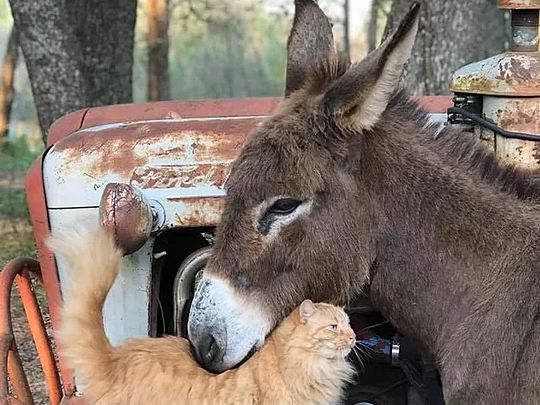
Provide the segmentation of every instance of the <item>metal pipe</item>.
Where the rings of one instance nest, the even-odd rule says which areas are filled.
[[[9,404],[10,398],[8,387],[8,375],[9,375],[17,395],[22,401],[30,399],[30,403],[33,403],[28,383],[19,359],[14,338],[10,311],[11,295],[11,288],[15,277],[23,268],[37,266],[37,261],[25,258],[16,258],[8,263],[0,274],[0,402]]]
[[[33,398],[25,372],[14,340],[13,340],[7,356],[7,369],[10,381],[11,381],[14,394],[19,401],[24,404],[34,404]],[[11,403],[12,399],[10,396],[7,403]]]
[[[50,405],[55,405],[61,402],[62,392],[58,370],[50,342],[36,297],[32,287],[31,280],[27,270],[23,269],[15,278],[26,315],[29,327],[40,361],[47,387]],[[39,272],[39,266],[35,271]],[[41,275],[37,273],[38,277]]]
[[[14,280],[17,279],[22,301],[34,342],[35,342],[47,383],[50,403],[54,405],[59,404],[61,397],[61,387],[55,360],[35,295],[32,289],[28,272],[32,272],[41,280],[39,263],[33,259],[20,257],[8,262],[0,273],[0,403],[16,403],[33,404],[32,396],[26,376],[19,357],[13,333],[12,321],[10,312],[11,296],[11,291]],[[8,376],[12,383],[18,401],[9,395],[8,384]]]

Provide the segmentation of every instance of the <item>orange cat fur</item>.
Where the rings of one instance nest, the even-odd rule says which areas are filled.
[[[115,246],[112,237],[100,229],[92,231],[67,231],[51,237],[50,244],[56,254],[66,259],[69,267],[69,284],[64,294],[63,323],[59,334],[64,354],[72,367],[79,382],[83,384],[85,397],[89,403],[106,405],[125,404],[157,405],[174,404],[338,404],[345,384],[352,378],[353,371],[345,358],[354,344],[355,336],[342,309],[328,304],[305,301],[284,320],[268,338],[262,348],[240,367],[217,375],[205,371],[193,360],[187,340],[177,337],[151,338],[133,338],[114,348],[105,335],[102,320],[102,307],[106,296],[118,273],[122,254]]]

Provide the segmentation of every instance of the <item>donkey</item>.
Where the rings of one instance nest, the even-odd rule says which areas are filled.
[[[313,0],[296,0],[296,11],[288,45],[286,96],[275,113],[251,134],[234,163],[227,184],[227,196],[212,255],[194,294],[187,330],[199,362],[215,373],[235,366],[260,345],[276,323],[305,298],[343,304],[366,288],[377,307],[402,333],[418,340],[440,369],[446,404],[540,404],[540,206],[536,198],[525,198],[531,189],[529,178],[515,169],[500,167],[468,134],[429,123],[428,116],[399,91],[399,82],[418,30],[419,6],[414,3],[395,32],[361,62],[351,65],[337,57],[329,21]]]

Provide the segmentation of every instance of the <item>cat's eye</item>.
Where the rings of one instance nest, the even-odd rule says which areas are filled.
[[[303,202],[293,198],[282,198],[275,201],[270,207],[267,211],[267,214],[288,215],[295,211],[298,206]]]
[[[336,324],[332,324],[327,327],[332,330],[337,330],[338,325]]]

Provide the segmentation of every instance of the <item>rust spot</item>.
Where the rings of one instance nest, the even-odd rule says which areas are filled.
[[[196,198],[174,197],[167,200],[171,203],[175,203],[180,205],[178,212],[175,216],[173,225],[182,227],[191,226],[206,226],[209,224],[215,224],[220,218],[224,203],[223,197],[200,197]]]
[[[520,60],[516,59],[512,58],[514,59],[510,59],[510,63],[513,77],[517,80],[522,81],[532,80],[533,76],[530,70],[529,69],[531,68],[526,67]]]
[[[496,84],[493,80],[486,77],[474,75],[457,76],[454,81],[454,87],[461,89],[467,89],[471,91],[477,91],[481,92],[486,91],[491,91],[496,88]]]
[[[540,130],[539,122],[537,118],[540,111],[540,104],[535,100],[522,99],[518,101],[508,102],[504,109],[499,109],[495,115],[498,122],[503,128],[514,131],[518,131],[536,133]]]
[[[536,142],[534,148],[533,157],[540,166],[540,142]]]
[[[61,153],[64,161],[59,174],[69,170],[73,163],[82,164],[85,175],[98,179],[107,173],[115,173],[124,181],[128,181],[131,177],[144,176],[144,166],[177,165],[194,165],[205,162],[230,162],[235,158],[248,133],[260,122],[261,118],[243,118],[241,119],[225,119],[185,121],[161,121],[119,124],[112,126],[97,127],[89,130],[82,130],[58,142],[54,148],[55,153]]]
[[[124,175],[129,174],[133,167],[145,164],[146,160],[144,156],[140,156],[131,148],[125,146],[124,142],[116,140],[110,141],[102,137],[98,137],[98,134],[94,134],[84,138],[80,138],[71,142],[69,147],[57,149],[63,152],[63,163],[60,169],[60,175],[65,171],[70,169],[73,164],[85,161],[84,168],[84,174],[92,178],[98,178],[103,174],[109,172],[115,172]],[[61,140],[60,145],[64,143]]]
[[[529,92],[540,89],[540,84],[538,81],[538,72],[540,67],[538,61],[532,58],[522,58],[520,53],[516,55],[503,60],[504,62],[499,63],[499,70],[496,79],[504,81],[512,88],[514,92]]]

